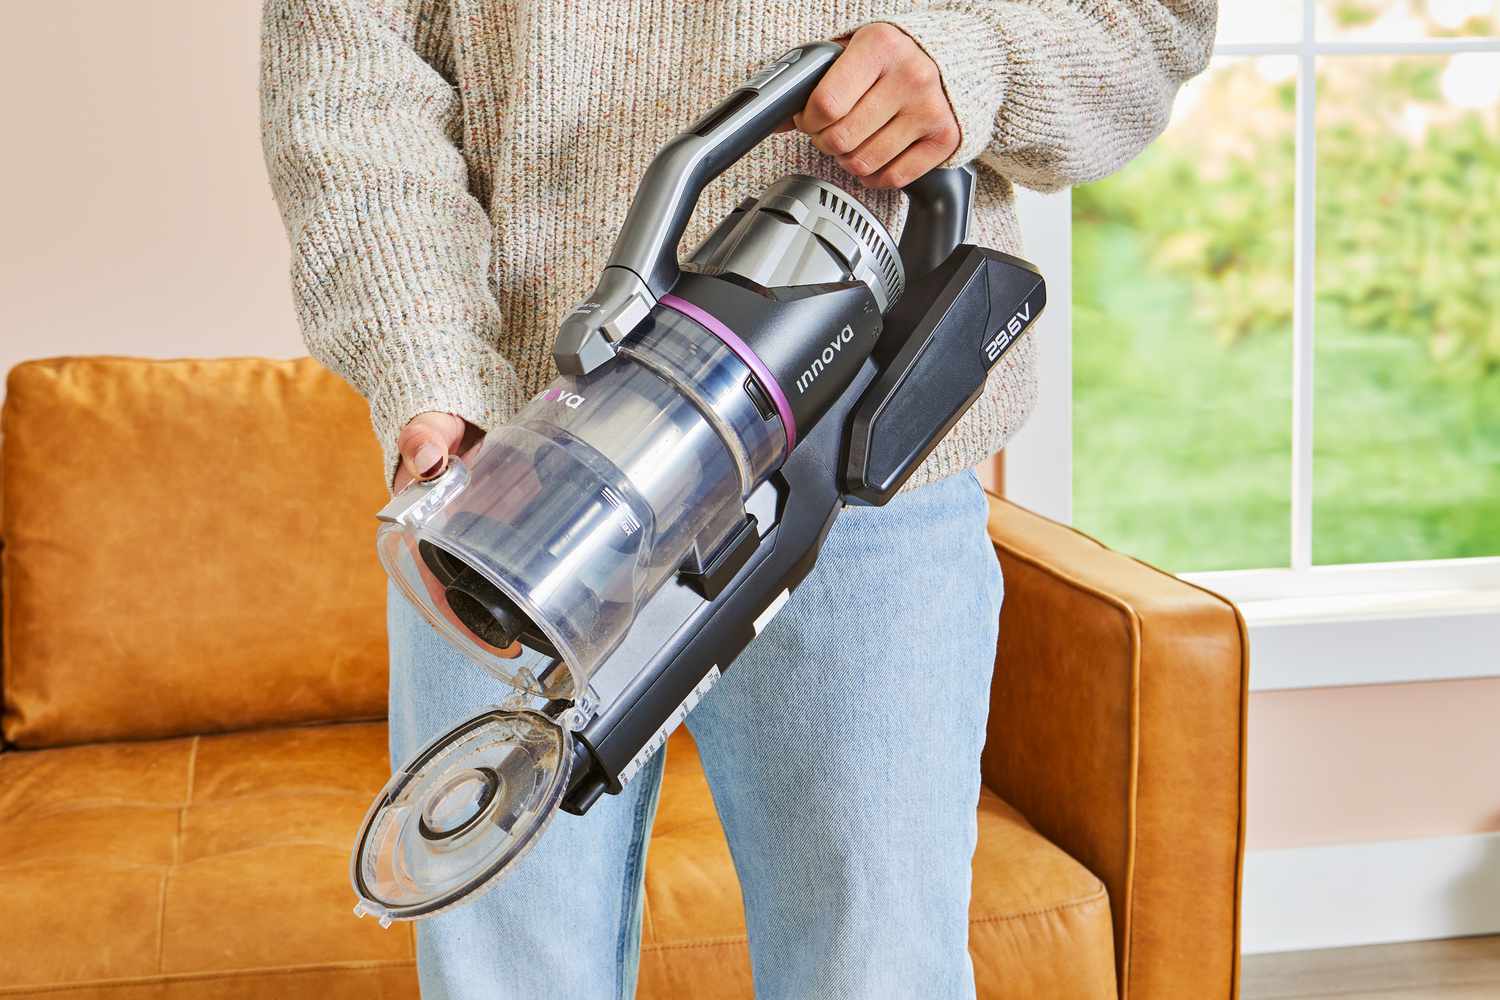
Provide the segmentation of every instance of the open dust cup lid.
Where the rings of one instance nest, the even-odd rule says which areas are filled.
[[[557,811],[567,787],[572,764],[572,733],[540,712],[495,709],[468,720],[437,739],[392,777],[375,801],[361,826],[352,860],[352,880],[360,901],[355,912],[377,916],[382,923],[430,916],[491,885],[529,849]]]

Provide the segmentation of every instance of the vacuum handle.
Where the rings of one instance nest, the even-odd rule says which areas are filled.
[[[586,374],[614,356],[614,346],[642,321],[679,279],[677,249],[704,187],[803,107],[825,71],[843,50],[834,42],[816,42],[793,48],[757,72],[687,130],[675,137],[657,153],[640,181],[610,257],[593,293],[561,322],[553,353],[558,369],[565,374]]]
[[[669,291],[679,276],[677,249],[704,187],[804,107],[823,75],[844,50],[835,42],[816,42],[793,49],[759,71],[659,152],[642,178],[608,265],[627,267],[642,279],[657,298]],[[965,238],[974,181],[971,167],[931,171],[903,189],[911,204],[899,246],[908,282],[937,267]]]
[[[802,109],[829,66],[843,50],[834,42],[818,42],[794,48],[750,77],[718,105],[659,150],[639,184],[608,265],[627,268],[636,274],[657,298],[671,289],[679,274],[676,252],[703,188],[772,133],[777,126]]]
[[[898,250],[908,286],[937,268],[967,237],[975,177],[973,167],[965,165],[959,167],[932,170],[902,189],[908,200],[908,213],[899,241]]]
[[[681,276],[676,252],[703,189],[804,106],[826,71],[844,50],[837,42],[819,41],[794,48],[754,74],[724,100],[659,151],[643,175],[601,279],[592,295],[563,320],[553,351],[558,368],[566,374],[586,374],[613,356],[615,345],[640,323]],[[935,266],[963,239],[974,175],[966,168],[931,172],[905,189],[912,202],[900,250],[908,282]]]

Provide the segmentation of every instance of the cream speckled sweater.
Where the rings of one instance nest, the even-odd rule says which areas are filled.
[[[605,262],[637,181],[657,149],[761,66],[795,44],[842,34],[870,21],[894,22],[937,62],[963,137],[952,163],[977,161],[979,177],[971,241],[1020,253],[1011,183],[1048,190],[1096,178],[1118,168],[1160,132],[1179,84],[1204,67],[1217,15],[1214,0],[951,0],[918,4],[870,0],[267,0],[263,25],[262,128],[270,177],[290,236],[294,293],[309,351],[366,396],[390,472],[400,427],[419,411],[448,411],[487,429],[506,419],[555,375],[550,347],[559,319],[590,292]],[[984,395],[913,476],[912,487],[973,465],[1000,448],[1026,418],[1035,398],[1034,343],[1025,337],[993,372]],[[684,244],[692,248],[742,197],[791,172],[811,173],[847,187],[899,232],[900,197],[863,189],[797,134],[768,140],[706,189]]]

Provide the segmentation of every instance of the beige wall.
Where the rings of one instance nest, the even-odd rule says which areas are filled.
[[[1500,831],[1500,678],[1256,693],[1251,699],[1249,732],[1250,749],[1248,846],[1252,849],[1402,839]]]
[[[248,0],[50,0],[7,6],[0,50],[0,79],[10,140],[0,163],[0,189],[5,192],[4,240],[0,240],[0,371],[22,358],[69,353],[105,353],[162,356],[302,353],[286,291],[286,244],[265,183],[258,142],[255,72],[257,4]],[[1500,760],[1500,680],[1272,693],[1256,695],[1251,712],[1251,846],[1262,848],[1500,829],[1500,791],[1482,765]]]
[[[80,353],[164,356],[302,353],[287,291],[285,238],[268,190],[259,149],[256,83],[258,4],[249,0],[48,0],[6,4],[0,40],[0,92],[4,97],[7,139],[0,163],[4,238],[0,240],[0,372],[23,358]]]

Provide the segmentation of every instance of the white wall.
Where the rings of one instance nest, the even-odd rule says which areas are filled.
[[[0,158],[0,189],[4,194],[3,234],[0,240],[0,373],[26,358],[66,354],[124,354],[150,356],[303,355],[290,300],[285,237],[264,174],[258,134],[257,61],[259,6],[258,2],[48,0],[6,4],[0,42],[0,89],[5,105],[6,150]]]

